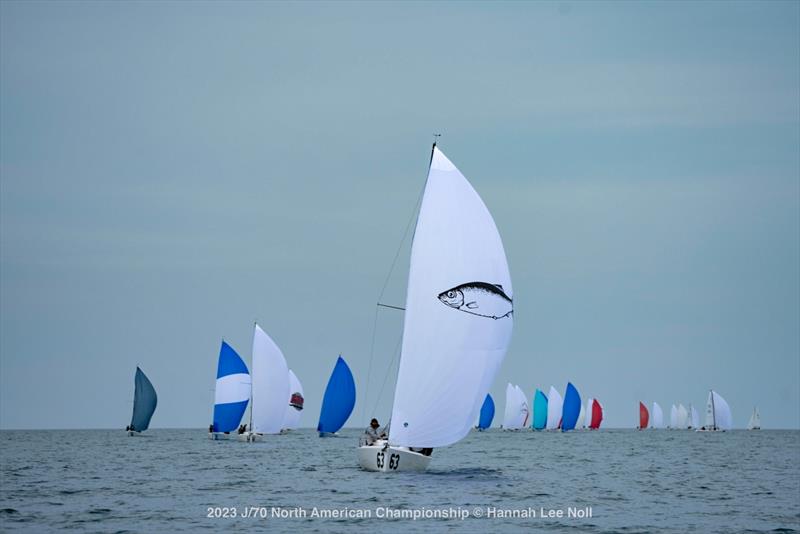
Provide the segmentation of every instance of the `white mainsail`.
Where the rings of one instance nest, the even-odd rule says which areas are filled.
[[[290,369],[288,372],[289,384],[289,396],[287,400],[282,429],[296,429],[299,425],[303,407],[302,404],[297,405],[292,403],[292,396],[298,394],[300,395],[300,399],[303,399],[304,395],[304,391],[302,385],[294,372]]]
[[[549,391],[548,401],[547,422],[546,428],[549,430],[556,429],[560,426],[562,414],[563,403],[563,399],[559,392],[552,385]]]
[[[441,447],[457,442],[469,433],[509,345],[513,325],[511,281],[503,245],[492,216],[481,199],[466,179],[438,148],[434,147],[411,250],[401,354],[389,435],[389,445],[409,447]]]
[[[691,420],[690,418],[691,424],[691,428],[699,428],[700,424],[699,414],[695,407],[691,404],[690,405],[690,410]]]
[[[761,428],[760,415],[757,407],[754,407],[754,409],[748,424],[748,430],[757,430]]]
[[[674,429],[679,427],[678,426],[678,410],[675,404],[674,403],[671,407],[670,412],[670,428]]]
[[[281,429],[289,396],[289,379],[287,363],[280,349],[270,337],[256,324],[254,328],[251,380],[252,384],[251,431],[260,434],[278,434]]]
[[[686,408],[681,404],[679,404],[677,410],[677,423],[676,428],[681,429],[685,429],[689,427],[688,412]]]
[[[653,406],[651,416],[651,428],[663,428],[663,412],[660,406],[657,402],[653,402]]]

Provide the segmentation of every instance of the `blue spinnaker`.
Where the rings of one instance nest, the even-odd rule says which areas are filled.
[[[153,385],[139,367],[136,367],[134,402],[131,424],[131,428],[136,431],[144,431],[149,427],[150,421],[157,405],[157,396]]]
[[[245,363],[232,347],[222,340],[219,357],[215,390],[215,401],[213,417],[213,432],[230,432],[238,427],[247,407],[251,392],[251,378]]]
[[[479,419],[478,428],[482,430],[490,427],[495,414],[495,405],[493,400],[490,394],[487,394],[484,401],[480,411],[480,415]]]
[[[354,379],[351,371],[343,358],[339,356],[328,382],[324,395],[317,430],[322,433],[334,433],[341,429],[351,414],[356,400],[356,392]]]
[[[532,427],[535,430],[541,430],[545,428],[547,423],[548,401],[547,397],[541,390],[537,389],[534,396],[533,407],[533,414],[534,412]]]
[[[568,431],[574,429],[580,414],[581,406],[582,402],[579,394],[576,388],[570,383],[568,383],[564,398],[562,410],[562,431]]]

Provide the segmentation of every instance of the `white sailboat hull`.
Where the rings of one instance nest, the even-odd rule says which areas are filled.
[[[361,446],[358,449],[358,454],[360,466],[364,469],[369,471],[386,472],[421,472],[426,470],[430,462],[431,458],[420,453],[412,451],[404,447],[400,447],[386,446],[386,441],[378,441],[375,445]]]
[[[245,432],[238,435],[238,440],[244,442],[257,442],[264,441],[266,435],[252,432]]]
[[[126,431],[128,436],[131,437],[141,437],[145,435],[142,432],[138,431],[133,431],[130,430]]]
[[[323,432],[318,432],[318,434],[320,438],[333,437],[339,437],[339,434],[337,433]]]

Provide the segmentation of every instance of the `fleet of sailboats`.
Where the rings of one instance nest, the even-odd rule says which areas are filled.
[[[483,201],[465,177],[434,143],[412,243],[405,308],[401,350],[388,435],[360,444],[357,455],[360,466],[369,471],[421,471],[429,466],[433,449],[452,445],[466,436],[477,418],[477,430],[490,429],[497,407],[488,391],[508,347],[513,326],[513,293],[505,251],[494,220]],[[298,428],[306,399],[301,381],[289,367],[280,348],[258,324],[254,325],[251,370],[229,344],[222,340],[217,364],[212,425],[208,426],[211,440],[227,439],[235,429],[241,441],[253,442]],[[502,428],[508,430],[599,430],[604,417],[603,405],[591,396],[584,405],[577,388],[568,381],[563,398],[553,385],[547,394],[537,388],[530,402],[519,385],[507,383]],[[317,427],[320,437],[336,435],[351,415],[356,401],[355,379],[349,367],[340,354],[326,386]],[[704,425],[694,405],[671,404],[668,428],[704,431],[726,431],[732,429],[732,415],[728,403],[717,391],[709,390]],[[137,366],[132,419],[126,430],[130,437],[147,431],[158,401],[154,386]],[[651,409],[639,401],[639,430],[664,428],[664,416],[661,406],[653,400]],[[761,429],[759,409],[755,406],[747,427],[751,431]],[[248,407],[250,412],[248,424],[241,424]]]

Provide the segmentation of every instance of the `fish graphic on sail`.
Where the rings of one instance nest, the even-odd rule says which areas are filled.
[[[468,282],[439,293],[438,298],[442,303],[450,307],[470,314],[497,320],[511,316],[513,312],[513,301],[503,290],[502,285],[482,282]]]

